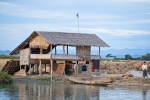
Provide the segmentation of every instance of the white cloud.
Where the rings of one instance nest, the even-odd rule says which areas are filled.
[[[37,10],[36,8],[36,10],[32,8],[33,9],[23,6],[21,6],[10,3],[2,2],[0,2],[0,7],[1,11],[0,9],[0,14],[9,15],[22,17],[33,18],[57,18],[55,17],[64,18],[70,18],[71,16],[67,14],[67,12],[52,10]]]
[[[148,3],[149,2],[150,4],[150,1],[148,0],[114,0],[112,1],[121,2],[133,2],[142,3],[140,2]]]

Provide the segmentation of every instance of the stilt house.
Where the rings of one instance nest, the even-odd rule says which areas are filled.
[[[85,61],[85,64],[90,64],[90,61],[94,59],[96,60],[100,60],[100,47],[110,47],[106,43],[97,36],[94,34],[88,34],[76,33],[56,32],[35,31],[33,33],[18,46],[9,54],[12,55],[19,54],[20,56],[20,69],[25,69],[25,71],[29,70],[29,74],[31,74],[32,71],[36,69],[34,69],[35,64],[38,65],[38,74],[42,76],[43,70],[45,67],[45,73],[46,71],[46,66],[49,65],[49,73],[52,75],[56,71],[60,70],[59,74],[60,73],[63,74],[65,70],[67,63],[77,64],[81,61]],[[91,55],[91,46],[95,46],[98,47],[97,55]],[[74,47],[76,52],[75,55],[72,55],[67,52],[69,51],[68,48],[70,47]],[[62,46],[62,54],[57,54],[57,47],[59,47]],[[91,70],[91,69],[89,66],[88,71],[89,74]],[[61,66],[57,63],[61,62],[62,63]],[[45,65],[45,66],[43,69],[43,65]]]

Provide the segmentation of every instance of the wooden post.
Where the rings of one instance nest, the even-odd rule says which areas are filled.
[[[24,65],[24,68],[26,74],[26,65]]]
[[[30,63],[29,74],[30,76],[31,74],[31,65]]]
[[[99,58],[100,56],[100,45],[99,47]]]
[[[53,66],[53,60],[51,58],[51,81],[52,83],[52,78]]]
[[[23,65],[20,65],[20,71],[22,66]]]
[[[34,74],[34,64],[33,67],[33,71],[32,71]]]
[[[55,45],[55,56],[57,54],[56,47]]]
[[[66,74],[65,73],[66,61],[64,59],[64,77]]]
[[[77,66],[76,67],[76,76],[78,76],[78,61],[76,61]]]
[[[63,53],[65,56],[65,49],[63,44]]]
[[[41,58],[39,61],[39,74],[41,77],[42,73],[42,69],[41,62]]]
[[[36,70],[36,71],[38,75],[38,68],[39,64],[38,63]]]
[[[45,74],[46,72],[46,63],[45,65]]]
[[[43,50],[44,49],[40,48],[40,54],[43,54]]]
[[[67,56],[68,54],[68,44],[67,46]]]
[[[51,77],[51,83],[52,81],[52,71],[53,67],[52,56],[52,43],[50,46],[50,57],[51,69],[50,75]]]

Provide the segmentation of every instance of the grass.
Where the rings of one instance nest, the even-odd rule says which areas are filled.
[[[13,81],[13,79],[11,75],[5,72],[0,72],[0,83],[12,83]]]
[[[2,68],[3,68],[7,61],[12,60],[10,59],[0,59],[0,72]]]

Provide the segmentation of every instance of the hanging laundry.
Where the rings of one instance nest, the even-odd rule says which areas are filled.
[[[95,72],[95,70],[92,66],[92,72]]]
[[[92,60],[93,64],[93,68],[95,69],[99,69],[99,60],[92,59],[94,60]]]

